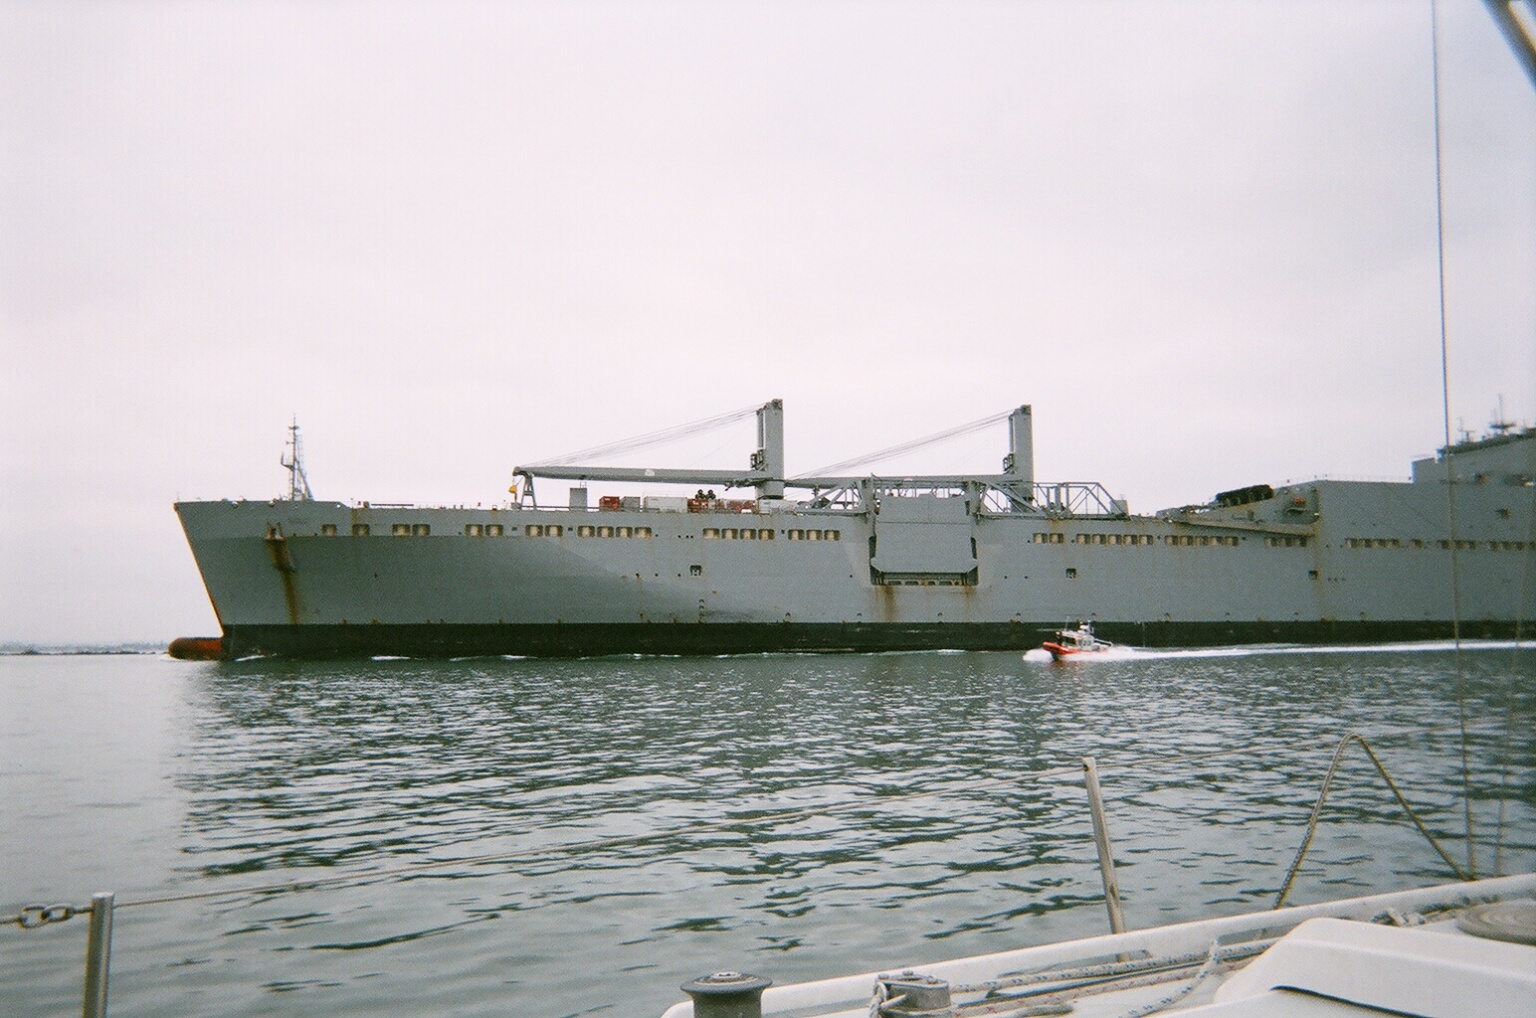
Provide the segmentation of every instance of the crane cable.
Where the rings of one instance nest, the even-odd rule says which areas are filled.
[[[816,477],[836,474],[853,467],[880,461],[902,453],[974,432],[1011,417],[1011,411],[993,415],[928,436],[819,468],[797,476],[799,478]]]
[[[544,467],[558,465],[575,465],[587,460],[636,450],[657,445],[736,422],[756,414],[761,408],[760,403],[701,420],[668,428],[608,444],[542,460],[529,466]]]

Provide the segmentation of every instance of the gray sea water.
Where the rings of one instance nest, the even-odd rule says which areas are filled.
[[[1080,757],[1097,757],[1128,923],[1134,927],[1268,906],[1280,888],[1339,738],[1361,732],[1452,858],[1466,865],[1462,706],[1480,873],[1536,869],[1536,649],[1505,646],[1447,647],[1164,653],[1061,665],[985,653],[663,659],[183,663],[156,656],[7,656],[0,666],[0,912],[117,892],[109,1003],[113,1015],[654,1015],[679,998],[678,984],[723,967],[785,982],[904,965],[1106,931]],[[1444,881],[1454,874],[1403,816],[1363,751],[1349,747],[1291,900],[1303,902]],[[39,928],[0,927],[0,1015],[78,1013],[86,919]]]

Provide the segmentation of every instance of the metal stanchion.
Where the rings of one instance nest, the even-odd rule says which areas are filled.
[[[108,978],[114,897],[112,891],[93,894],[87,945],[82,1012],[82,1018],[105,1018],[107,1012]]]
[[[1118,887],[1097,775],[1095,758],[1085,756],[1082,760],[1092,816],[1094,834],[1112,932],[1117,933],[1124,932],[1125,927],[1120,905]]]

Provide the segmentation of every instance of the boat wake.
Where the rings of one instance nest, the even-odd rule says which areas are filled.
[[[1115,646],[1109,650],[1092,654],[1073,655],[1065,660],[1071,663],[1094,661],[1157,660],[1188,658],[1233,658],[1281,655],[1354,654],[1419,652],[1442,653],[1456,650],[1456,642],[1451,640],[1361,645],[1264,645],[1200,648],[1162,649]],[[1460,646],[1463,651],[1536,650],[1536,640],[1462,640]],[[1049,651],[1037,648],[1024,652],[1023,659],[1027,662],[1045,664],[1053,663]]]
[[[1135,658],[1146,658],[1159,653],[1154,651],[1140,651],[1134,648],[1118,645],[1110,645],[1102,649],[1098,649],[1092,652],[1071,654],[1060,659],[1061,663],[1075,664],[1079,663],[1113,661],[1123,661]],[[1040,647],[1024,652],[1024,661],[1037,663],[1050,664],[1055,660],[1050,652]]]

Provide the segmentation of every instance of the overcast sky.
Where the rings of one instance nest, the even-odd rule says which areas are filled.
[[[160,640],[218,630],[170,504],[178,498],[275,497],[287,422],[297,414],[318,498],[472,504],[504,500],[512,466],[781,397],[792,474],[1030,402],[1040,480],[1101,480],[1139,512],[1206,499],[1219,489],[1316,476],[1401,477],[1442,438],[1429,0],[593,3],[0,3],[0,316],[5,358],[0,641]],[[1441,0],[1447,307],[1453,418],[1481,431],[1501,394],[1509,417],[1536,418],[1536,96],[1478,0]],[[879,469],[995,471],[1007,444],[1001,425]],[[754,443],[746,423],[701,445],[651,454],[651,466],[742,466]]]

